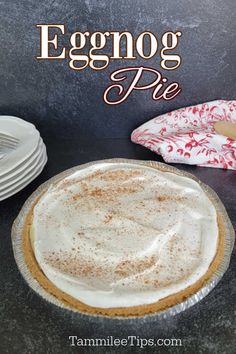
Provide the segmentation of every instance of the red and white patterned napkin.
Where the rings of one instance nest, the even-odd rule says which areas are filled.
[[[140,144],[161,155],[166,162],[173,163],[182,163],[210,167],[214,167],[228,169],[236,169],[236,140],[224,136],[217,133],[214,128],[214,124],[219,121],[226,121],[236,123],[236,101],[217,100],[214,101],[179,109],[157,117],[147,122],[132,132],[131,139],[134,143]]]

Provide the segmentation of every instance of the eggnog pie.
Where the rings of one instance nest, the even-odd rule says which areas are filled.
[[[181,302],[199,290],[211,277],[218,267],[223,254],[224,230],[221,218],[217,213],[214,205],[202,188],[195,180],[172,172],[168,172],[139,164],[123,163],[116,164],[104,162],[81,169],[53,184],[41,194],[28,215],[24,230],[24,253],[27,264],[32,274],[47,291],[68,305],[83,312],[107,315],[133,316],[146,314],[166,309]]]

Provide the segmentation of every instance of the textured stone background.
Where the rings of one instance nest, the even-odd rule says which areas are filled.
[[[196,1],[182,0],[175,1],[133,0],[99,0],[70,1],[46,0],[39,1],[33,0],[0,0],[0,114],[8,114],[17,115],[37,124],[44,136],[49,134],[50,127],[60,134],[67,129],[78,135],[91,135],[99,137],[128,137],[132,129],[153,116],[183,106],[220,98],[236,99],[236,72],[235,68],[236,56],[235,37],[236,23],[235,19],[236,9],[236,0],[200,0]],[[61,23],[66,25],[68,35],[64,39],[66,44],[70,34],[77,30],[93,32],[99,30],[129,30],[135,36],[144,31],[151,31],[158,36],[168,30],[183,32],[178,48],[183,60],[181,67],[172,72],[163,71],[170,81],[178,81],[183,89],[182,94],[170,102],[158,101],[154,102],[149,91],[134,92],[124,104],[112,107],[106,105],[102,99],[103,92],[110,82],[109,75],[114,69],[130,65],[148,65],[158,69],[160,61],[158,55],[147,61],[140,59],[133,62],[115,60],[105,70],[98,72],[88,68],[80,72],[73,72],[68,66],[67,61],[37,61],[34,57],[39,54],[39,30],[34,26],[40,23]]]
[[[88,317],[84,315],[74,315],[67,311],[62,311],[42,299],[29,288],[19,273],[13,256],[11,244],[11,226],[25,200],[42,183],[54,175],[70,167],[93,160],[116,157],[122,157],[149,160],[161,160],[157,155],[129,141],[128,137],[132,129],[153,116],[183,106],[220,98],[236,99],[236,48],[235,44],[236,22],[236,0],[197,0],[151,0],[110,0],[104,1],[54,0],[0,0],[0,114],[16,115],[35,123],[39,129],[47,146],[49,161],[42,174],[32,183],[19,193],[0,203],[0,353],[44,354],[87,353],[159,353],[214,354],[235,353],[236,341],[235,301],[236,283],[235,250],[229,269],[217,287],[205,298],[193,307],[174,317],[160,321],[156,317],[135,321],[120,321]],[[77,30],[84,31],[110,30],[131,31],[136,37],[141,31],[149,30],[159,35],[168,30],[181,30],[183,34],[178,49],[184,62],[178,70],[166,74],[170,81],[178,81],[183,88],[181,95],[169,102],[151,100],[149,92],[136,92],[122,105],[111,107],[103,104],[102,95],[109,82],[109,74],[117,68],[130,64],[123,61],[113,62],[105,71],[97,72],[87,69],[81,72],[74,72],[69,69],[66,61],[40,62],[34,58],[39,52],[39,31],[34,26],[39,23],[62,23],[66,25],[69,34]],[[120,338],[135,334],[143,338],[182,338],[184,347],[148,348],[142,350],[136,347],[119,348],[70,348],[68,335],[77,335],[82,338],[105,338],[111,335]],[[236,227],[236,208],[235,171],[230,171],[179,165],[180,168],[193,173],[217,192],[228,210],[232,223]],[[138,60],[133,65],[147,64],[159,69],[159,55],[148,61]]]

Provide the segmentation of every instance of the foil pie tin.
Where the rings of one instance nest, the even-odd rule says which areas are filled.
[[[197,303],[207,295],[218,283],[228,268],[230,261],[231,254],[233,249],[235,238],[235,233],[232,225],[224,206],[215,192],[210,187],[203,183],[194,176],[193,175],[166,164],[154,161],[146,161],[127,159],[115,159],[101,160],[88,163],[71,168],[53,177],[38,187],[36,191],[27,199],[12,226],[12,243],[15,260],[19,270],[28,285],[39,295],[47,301],[64,309],[83,314],[80,311],[66,304],[45,290],[36,279],[34,279],[24,259],[23,244],[23,229],[25,222],[27,216],[35,202],[42,192],[52,184],[68,176],[76,171],[89,167],[95,164],[106,163],[114,164],[118,166],[123,163],[127,163],[135,166],[140,165],[145,166],[164,171],[173,173],[190,178],[199,183],[202,188],[214,205],[217,212],[221,215],[225,230],[224,251],[224,255],[218,268],[206,284],[193,295],[189,297],[184,301],[169,308],[155,313],[139,316],[136,317],[144,317],[157,316],[161,318],[169,317],[181,312]],[[95,317],[111,317],[95,314],[88,314],[83,312],[84,315]],[[121,317],[117,316],[112,318],[124,319],[134,317],[134,316]]]

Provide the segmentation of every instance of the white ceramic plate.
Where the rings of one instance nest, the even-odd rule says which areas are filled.
[[[0,133],[4,133],[14,137],[19,140],[19,142],[16,148],[4,156],[0,161],[0,176],[4,175],[29,158],[36,149],[37,148],[40,135],[33,124],[27,122],[19,118],[11,116],[0,116]]]
[[[16,178],[22,174],[27,169],[34,163],[35,159],[41,155],[43,147],[43,142],[41,138],[40,138],[36,149],[26,160],[12,170],[8,173],[4,174],[4,176],[2,177],[0,177],[0,187],[6,182],[7,182],[13,179],[14,178]]]
[[[18,174],[9,179],[2,183],[0,183],[0,195],[6,191],[13,186],[15,186],[22,181],[24,181],[29,175],[33,170],[37,169],[41,162],[43,157],[46,155],[46,148],[44,144],[43,143],[39,153],[35,158],[30,165]]]
[[[34,170],[26,176],[24,180],[17,183],[17,185],[13,185],[9,190],[4,191],[4,193],[0,194],[0,201],[6,199],[15,194],[21,190],[25,187],[37,177],[42,171],[44,167],[47,162],[47,157],[46,152],[42,157],[42,159],[40,163],[36,169],[32,169]]]

